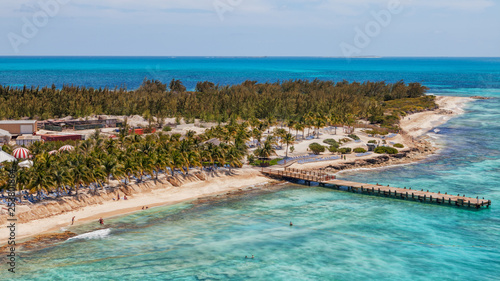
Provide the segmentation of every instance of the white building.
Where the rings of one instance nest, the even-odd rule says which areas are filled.
[[[2,146],[4,144],[8,144],[10,141],[12,137],[12,136],[8,131],[0,129],[0,146]]]
[[[33,143],[38,141],[42,141],[41,136],[25,135],[21,136],[19,136],[16,140],[16,144],[20,146],[25,145],[23,146],[28,146]]]

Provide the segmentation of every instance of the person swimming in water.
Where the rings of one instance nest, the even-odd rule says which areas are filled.
[[[102,225],[104,225],[104,219],[103,221],[102,216],[99,220],[99,223]]]
[[[293,224],[290,220],[290,226],[293,226]]]

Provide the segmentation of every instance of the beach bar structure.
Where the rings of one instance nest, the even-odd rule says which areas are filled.
[[[37,120],[2,120],[4,121],[0,121],[0,129],[7,131],[11,134],[14,135],[31,135],[37,132]]]
[[[42,134],[40,135],[43,140],[48,142],[53,141],[58,141],[77,140],[81,140],[83,139],[82,135],[78,134],[63,134],[59,135],[53,134]]]
[[[64,129],[79,130],[84,130],[106,128],[112,128],[120,126],[123,123],[117,119],[113,119],[99,118],[100,119],[86,120],[56,120],[52,121],[48,120],[39,122],[38,124],[38,128],[53,131],[57,131],[61,132]]]
[[[438,193],[421,190],[417,190],[409,188],[399,188],[374,184],[361,183],[336,179],[335,176],[320,172],[312,171],[307,171],[291,168],[286,168],[283,170],[264,168],[260,171],[269,177],[278,178],[286,180],[303,180],[308,186],[312,182],[316,182],[320,184],[318,185],[345,191],[367,195],[380,196],[390,198],[442,205],[473,208],[479,209],[483,207],[489,208],[491,204],[491,200],[480,199],[479,197],[474,198],[457,195]]]
[[[28,146],[35,142],[38,142],[42,140],[41,136],[25,135],[24,135],[16,138],[16,145],[23,146]]]

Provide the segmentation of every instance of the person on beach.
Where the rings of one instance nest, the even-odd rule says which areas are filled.
[[[71,225],[73,225],[75,220],[75,216],[72,217],[72,221]]]
[[[120,195],[118,193],[117,200],[120,200]]]
[[[125,200],[128,200],[127,196],[125,194],[123,199]]]
[[[104,219],[103,221],[102,216],[99,220],[100,225],[104,225]]]

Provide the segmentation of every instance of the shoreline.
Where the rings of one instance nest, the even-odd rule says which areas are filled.
[[[400,141],[407,146],[397,154],[390,155],[386,154],[373,154],[369,156],[359,157],[348,155],[346,161],[320,162],[316,162],[300,165],[294,164],[289,167],[305,170],[318,170],[335,173],[345,172],[360,169],[377,169],[409,164],[427,160],[431,157],[438,154],[441,146],[432,139],[428,134],[435,128],[447,122],[452,118],[464,113],[466,104],[475,100],[472,98],[464,97],[442,96],[436,96],[436,102],[440,108],[430,111],[425,111],[412,114],[405,117],[400,121],[400,126],[402,130]]]
[[[16,241],[20,241],[46,234],[63,232],[60,230],[71,225],[71,217],[76,216],[75,225],[79,225],[92,221],[96,221],[101,217],[106,218],[124,215],[140,211],[143,206],[153,207],[171,205],[206,198],[215,198],[221,195],[229,195],[235,192],[244,192],[250,188],[261,189],[265,186],[277,182],[269,178],[265,177],[255,168],[241,168],[228,171],[206,175],[204,179],[200,179],[193,174],[187,177],[176,177],[182,184],[177,187],[169,183],[165,177],[160,177],[160,183],[155,183],[151,180],[145,183],[133,184],[125,188],[118,187],[113,192],[106,194],[108,200],[103,200],[60,213],[22,223],[18,223]],[[424,160],[438,151],[436,144],[424,136],[434,128],[445,123],[450,119],[464,112],[464,106],[475,99],[469,98],[442,96],[438,96],[435,101],[439,106],[438,110],[420,112],[407,116],[401,120],[401,129],[407,133],[402,134],[407,144],[413,144],[405,149],[409,153],[402,158],[390,157],[386,155],[356,159],[351,159],[342,163],[334,163],[326,162],[301,165],[300,169],[323,169],[328,171],[345,172],[357,169],[367,169],[388,168],[392,166],[408,164]],[[118,191],[125,193],[130,192],[129,199],[116,201],[110,199]],[[6,245],[8,235],[7,229],[3,223],[1,226],[3,230],[0,234],[0,246]],[[381,163],[369,164],[370,159],[380,158]],[[345,166],[338,170],[339,166]]]
[[[161,183],[147,182],[129,185],[130,189],[140,191],[127,196],[129,200],[105,200],[100,203],[79,207],[69,211],[60,210],[61,213],[17,224],[16,242],[20,242],[26,239],[45,234],[57,232],[63,228],[70,227],[72,217],[76,216],[74,227],[92,221],[97,221],[101,217],[106,218],[124,215],[141,211],[143,206],[152,207],[171,205],[217,195],[225,194],[243,189],[258,188],[278,181],[264,177],[258,170],[251,168],[242,168],[229,171],[221,171],[209,174],[205,180],[201,180],[192,175],[186,179],[178,176],[176,180],[185,180],[181,186],[175,187],[165,180]],[[3,230],[0,234],[0,246],[6,245],[8,232]],[[108,197],[112,198],[117,192],[110,192]],[[2,229],[8,230],[3,224]]]

